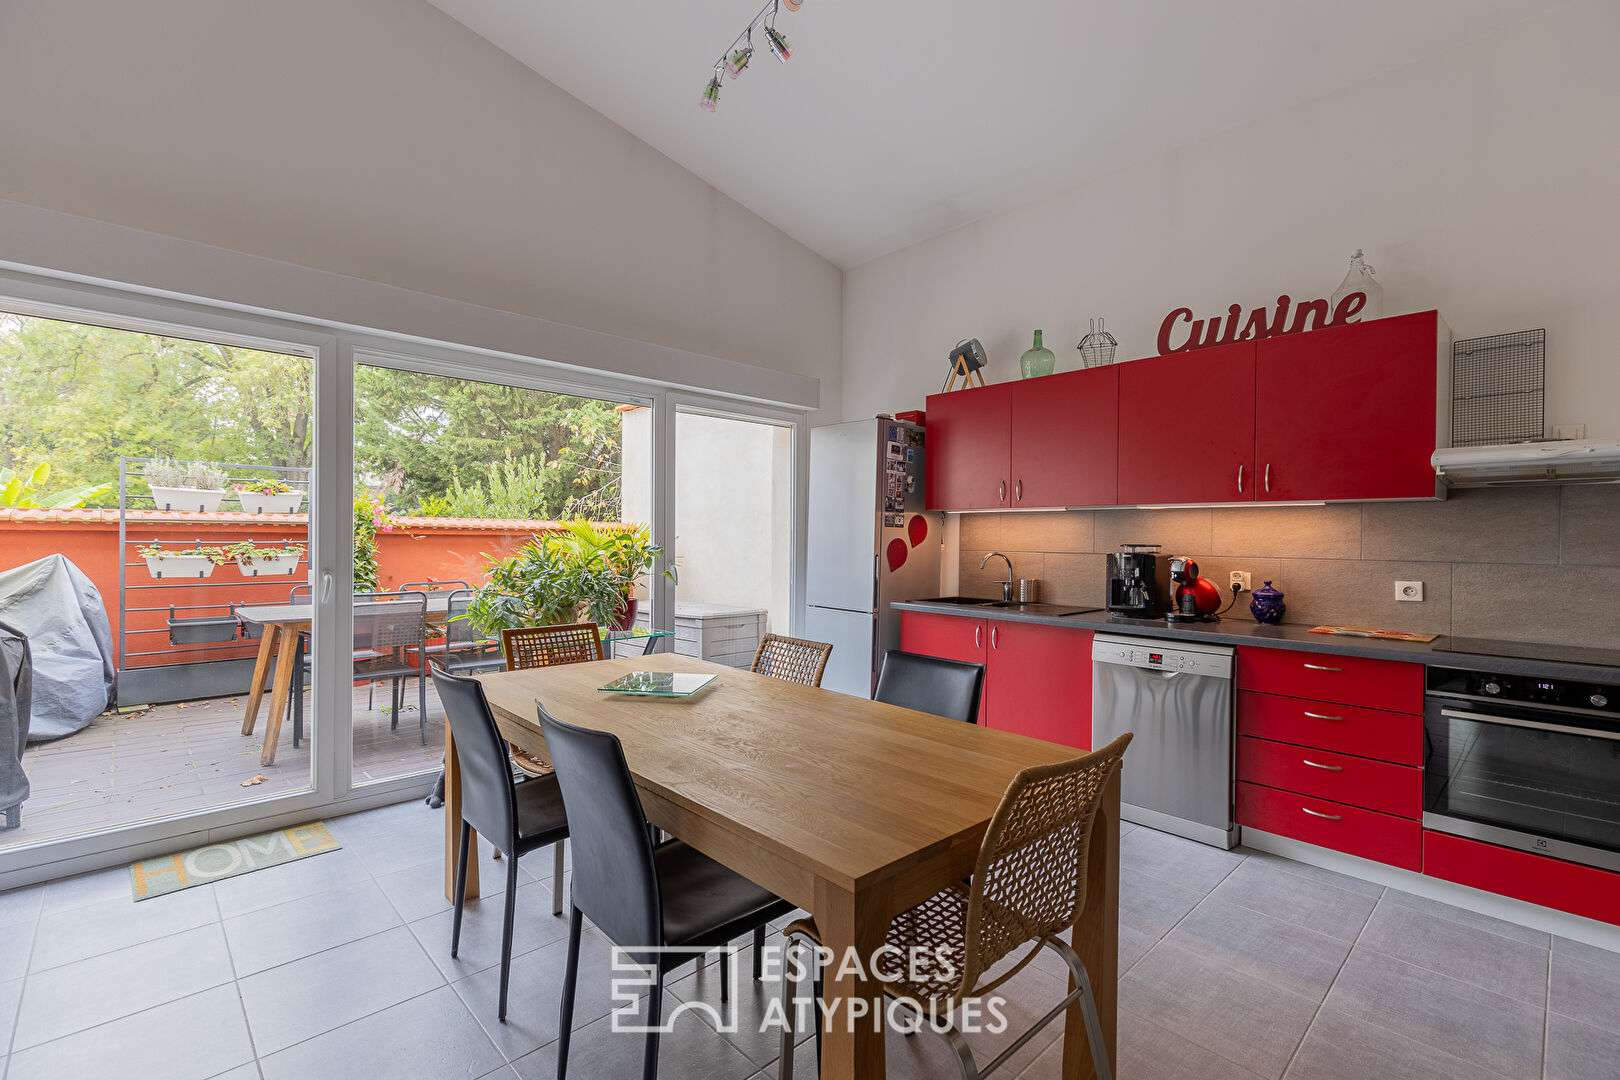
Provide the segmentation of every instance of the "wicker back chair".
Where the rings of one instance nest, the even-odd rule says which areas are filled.
[[[1024,769],[1011,782],[987,828],[971,880],[947,889],[893,918],[886,935],[886,948],[873,958],[874,973],[885,983],[885,992],[911,1006],[951,1041],[964,1077],[984,1077],[1011,1058],[1041,1030],[1079,1000],[1099,1080],[1112,1080],[1089,978],[1084,965],[1061,936],[1072,928],[1084,910],[1092,829],[1106,786],[1122,764],[1130,733],[1079,759]],[[1044,946],[1058,952],[1070,968],[1075,988],[1030,1029],[982,1069],[948,1016],[963,1000],[986,995],[1022,970]],[[802,920],[789,927],[790,950],[819,939],[813,920]],[[985,982],[980,979],[1025,943],[1031,946],[1027,954]],[[797,987],[785,981],[785,1008],[791,1010]],[[791,1051],[784,1057],[781,1080],[792,1080]]]
[[[582,623],[502,629],[501,634],[502,650],[506,659],[507,671],[555,665],[602,660],[604,656],[598,624],[586,622]]]
[[[762,637],[750,667],[753,672],[788,681],[819,687],[828,658],[833,648],[832,644],[771,634]]]

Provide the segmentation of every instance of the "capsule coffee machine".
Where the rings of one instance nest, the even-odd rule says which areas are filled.
[[[1185,556],[1168,559],[1169,578],[1177,584],[1168,616],[1170,622],[1187,621],[1212,621],[1219,618],[1217,613],[1221,603],[1221,596],[1217,587],[1208,579],[1201,576],[1197,562]]]
[[[1159,554],[1160,544],[1125,544],[1120,551],[1107,555],[1107,575],[1105,605],[1111,616],[1117,618],[1155,619],[1163,617],[1170,603],[1169,562]]]

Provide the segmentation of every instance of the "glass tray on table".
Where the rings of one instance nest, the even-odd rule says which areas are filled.
[[[667,698],[689,698],[706,689],[717,680],[718,675],[703,673],[656,672],[630,672],[600,687],[599,692],[635,696],[643,696]]]

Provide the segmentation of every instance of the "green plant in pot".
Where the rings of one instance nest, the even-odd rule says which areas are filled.
[[[634,593],[635,584],[641,576],[651,571],[656,563],[664,554],[662,547],[653,543],[649,525],[628,522],[622,526],[603,526],[582,518],[563,523],[565,534],[563,541],[579,553],[582,559],[600,559],[610,571],[618,577],[621,587],[621,605],[609,623],[614,630],[627,630],[633,625],[639,602]],[[670,581],[678,581],[676,569],[672,566],[664,572]]]

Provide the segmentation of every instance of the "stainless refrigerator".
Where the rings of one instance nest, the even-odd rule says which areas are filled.
[[[823,687],[862,697],[871,697],[880,660],[887,650],[899,648],[899,612],[890,609],[892,601],[938,596],[943,516],[924,513],[924,430],[916,425],[883,417],[811,429],[805,636],[834,644],[823,677]]]

